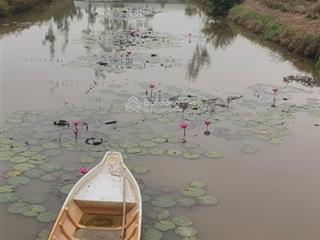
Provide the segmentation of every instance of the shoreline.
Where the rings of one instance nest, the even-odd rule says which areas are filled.
[[[232,22],[243,27],[248,30],[256,34],[261,36],[265,39],[274,42],[292,52],[304,57],[314,60],[315,64],[315,70],[320,77],[320,19],[308,19],[305,14],[287,12],[279,11],[281,10],[272,9],[260,2],[249,0],[245,0],[243,3],[235,6],[231,9],[227,17]]]

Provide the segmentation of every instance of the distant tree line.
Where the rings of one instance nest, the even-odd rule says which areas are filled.
[[[201,4],[202,3],[205,4],[209,7],[210,11],[211,14],[217,16],[224,16],[228,15],[229,10],[235,5],[240,3],[244,1],[242,0],[199,0]]]

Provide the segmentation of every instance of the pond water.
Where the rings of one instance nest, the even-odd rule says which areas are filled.
[[[213,20],[195,6],[183,3],[94,3],[57,0],[48,10],[1,21],[1,84],[0,207],[1,213],[0,238],[4,240],[17,240],[47,239],[46,229],[50,229],[69,189],[81,176],[79,169],[83,167],[92,168],[108,149],[122,152],[126,163],[138,179],[143,195],[143,239],[203,239],[320,240],[320,90],[318,82],[312,78],[313,74],[312,62],[297,57],[253,36],[230,24]],[[294,81],[283,81],[287,75],[302,76]],[[72,123],[76,119],[81,123],[77,127]]]

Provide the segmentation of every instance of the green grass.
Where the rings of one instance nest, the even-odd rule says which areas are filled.
[[[266,29],[264,33],[264,37],[269,40],[272,40],[277,38],[283,31],[281,26],[275,22],[271,22],[273,23],[268,24]]]

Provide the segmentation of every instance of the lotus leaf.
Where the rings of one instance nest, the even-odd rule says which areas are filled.
[[[176,149],[171,149],[167,151],[168,155],[173,156],[180,156],[184,153],[183,152]]]
[[[85,157],[81,157],[78,161],[78,162],[83,163],[93,163],[97,160],[93,157],[91,156],[87,156]]]
[[[157,144],[153,142],[149,141],[143,141],[139,143],[140,146],[148,148],[152,148],[157,146]]]
[[[179,227],[175,230],[176,234],[177,234],[182,237],[191,237],[196,236],[198,232],[197,231],[197,230],[192,227],[188,226],[181,226]]]
[[[65,185],[60,188],[60,192],[64,194],[68,194],[74,185],[75,184],[69,184]]]
[[[42,164],[40,167],[40,169],[41,169],[47,172],[54,172],[59,170],[63,167],[59,164],[55,163],[44,163],[46,164]]]
[[[161,155],[165,153],[166,151],[166,150],[159,148],[153,148],[149,150],[150,154],[155,155]]]
[[[31,169],[26,171],[25,170],[24,174],[26,177],[33,178],[38,178],[44,175],[45,174],[46,174],[43,170],[39,169]]]
[[[0,154],[0,162],[3,161],[7,161],[11,159],[11,158],[16,154],[10,151],[1,151]]]
[[[137,137],[141,139],[150,140],[156,138],[156,136],[154,134],[150,133],[144,133],[140,135]]]
[[[119,144],[122,148],[129,148],[130,149],[131,148],[135,148],[139,146],[135,143],[127,142],[123,142]]]
[[[20,164],[14,165],[13,168],[14,170],[21,171],[25,171],[35,168],[35,165],[28,163],[22,163]]]
[[[56,149],[60,147],[60,144],[56,143],[46,143],[42,145],[42,148],[49,149]]]
[[[56,156],[61,154],[63,152],[61,150],[57,149],[49,149],[51,150],[47,150],[45,153],[46,155],[51,156]]]
[[[31,209],[32,207],[33,206],[28,203],[24,202],[18,202],[11,204],[7,207],[7,211],[10,213],[20,214]]]
[[[208,151],[210,152],[207,152],[206,156],[210,158],[223,158],[224,156],[222,153],[213,151]]]
[[[167,138],[159,137],[155,137],[157,138],[153,138],[152,141],[156,143],[164,143],[168,142],[168,139]]]
[[[154,224],[154,228],[163,232],[175,229],[175,224],[169,220],[160,220]]]
[[[17,186],[21,185],[25,185],[30,183],[30,180],[27,178],[23,176],[18,176],[14,177],[11,177],[7,179],[7,183],[11,185]]]
[[[27,210],[22,212],[22,215],[29,217],[33,217],[37,216],[42,213],[46,212],[46,208],[44,206],[40,205],[31,205],[31,208]]]
[[[187,186],[182,192],[182,194],[188,197],[197,197],[201,196],[205,194],[205,191],[201,188],[199,188]]]
[[[190,182],[188,185],[188,186],[198,188],[204,188],[208,185],[207,184],[199,180],[197,180]]]
[[[189,198],[185,197],[185,198],[178,199],[177,201],[177,205],[183,207],[191,207],[196,205],[197,203],[193,198]]]
[[[52,174],[47,174],[40,177],[40,179],[44,181],[53,181],[57,179],[57,176],[56,176]]]
[[[176,201],[173,199],[166,197],[160,197],[162,196],[154,198],[151,202],[152,205],[163,208],[170,208],[175,206],[176,205]]]
[[[12,157],[10,160],[10,162],[17,163],[21,163],[29,161],[29,158],[22,156],[14,156],[16,157]]]
[[[30,151],[26,151],[20,154],[22,155],[20,156],[29,157],[39,154],[35,151],[34,151],[28,150]]]
[[[48,229],[43,229],[45,230],[41,230],[38,234],[37,238],[34,240],[48,240],[50,232]]]
[[[77,143],[71,142],[66,142],[68,143],[63,143],[62,146],[64,146],[67,150],[72,151],[79,151],[83,148]]]
[[[163,234],[162,233],[151,226],[147,225],[144,225],[142,228],[142,239],[147,240],[161,240],[163,238]]]
[[[13,171],[6,172],[4,175],[5,178],[9,178],[18,176],[22,174],[23,172],[24,171],[11,170]]]
[[[25,202],[32,204],[39,204],[47,201],[48,197],[46,194],[40,193],[33,193],[28,195],[23,198]]]
[[[14,202],[18,200],[19,200],[19,196],[15,193],[11,192],[12,193],[0,193],[0,203],[7,203]]]
[[[142,149],[141,149],[137,147],[133,148],[130,148],[126,149],[127,152],[132,154],[136,154],[142,152]]]
[[[161,186],[159,189],[161,192],[170,194],[176,192],[177,190],[177,188],[175,186],[171,185],[167,186]]]
[[[218,203],[219,201],[218,199],[212,196],[205,195],[203,196],[198,197],[199,202],[204,205],[214,205]]]
[[[189,152],[184,152],[183,155],[183,157],[190,159],[197,159],[201,156],[199,154],[191,153],[192,152],[187,153]]]
[[[42,213],[41,214],[37,216],[37,220],[41,222],[51,222],[55,220],[57,215],[56,213],[49,211]]]
[[[14,192],[16,190],[16,186],[12,185],[1,185],[0,188],[0,193],[7,193]]]
[[[176,216],[178,217],[174,217],[172,220],[172,222],[176,224],[178,226],[190,226],[192,225],[192,221],[189,217],[185,216]]]

